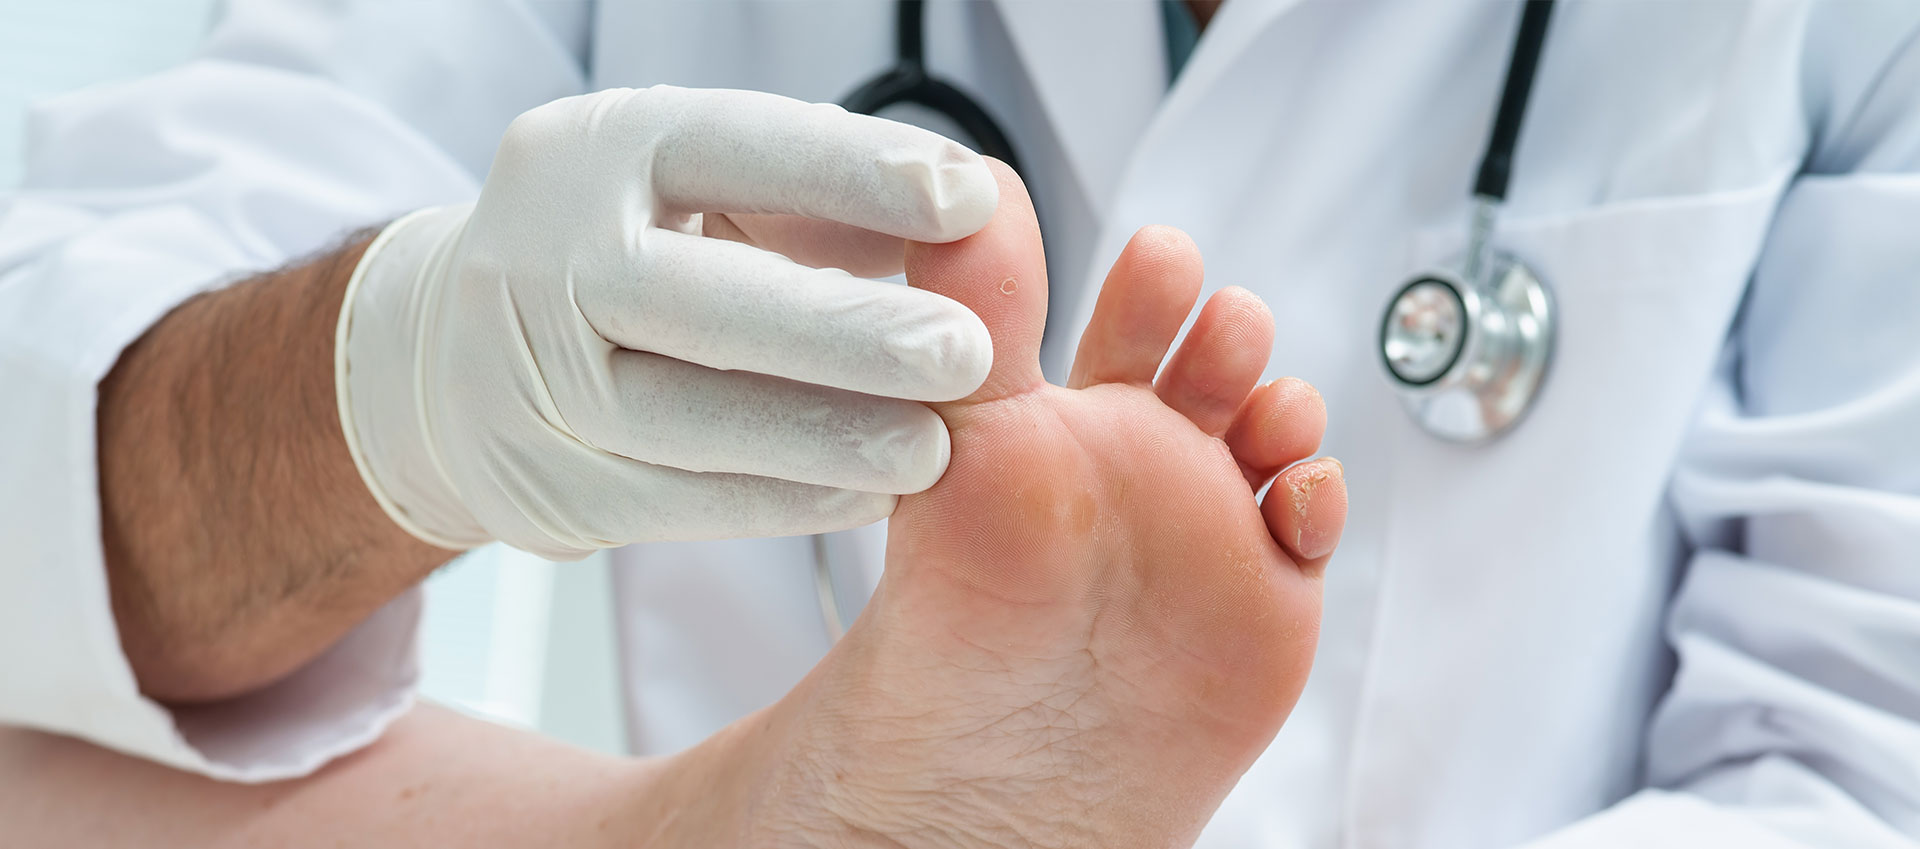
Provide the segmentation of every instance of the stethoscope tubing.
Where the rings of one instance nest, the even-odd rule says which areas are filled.
[[[953,121],[976,145],[980,153],[1001,160],[1021,174],[1025,173],[1009,136],[980,103],[957,87],[929,72],[925,60],[925,17],[924,0],[899,0],[896,4],[896,58],[892,66],[858,86],[842,100],[842,106],[852,112],[871,114],[895,105],[910,104],[925,107]]]
[[[1487,148],[1483,154],[1472,192],[1497,204],[1505,200],[1519,134],[1531,93],[1535,75],[1543,49],[1554,0],[1526,0],[1510,57]]]

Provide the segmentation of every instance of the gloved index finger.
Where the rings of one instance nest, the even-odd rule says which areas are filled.
[[[624,277],[583,276],[576,280],[575,302],[592,329],[608,342],[718,369],[746,371],[877,396],[920,401],[950,401],[970,395],[986,377],[993,360],[992,339],[978,316],[961,303],[935,293],[886,282],[855,277],[836,269],[814,269],[745,244],[657,229],[646,234],[646,249],[635,254],[631,274]]]
[[[690,90],[662,86],[646,90],[635,103],[665,120],[652,161],[654,189],[669,208],[687,212],[785,213],[835,221],[917,241],[950,242],[971,234],[985,225],[998,203],[998,187],[981,156],[959,144],[927,130],[871,116],[850,113],[832,104],[812,104],[763,92]]]

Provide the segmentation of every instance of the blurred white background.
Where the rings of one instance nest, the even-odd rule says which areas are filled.
[[[498,545],[475,551],[444,568],[429,581],[423,649],[423,696],[490,718],[532,727],[577,744],[606,751],[625,751],[610,587],[604,557],[558,566]],[[214,14],[215,0],[0,0],[0,193],[12,188],[20,179],[22,122],[32,102],[61,92],[138,75],[179,63],[191,56]]]

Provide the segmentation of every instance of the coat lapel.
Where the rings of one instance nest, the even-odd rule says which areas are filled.
[[[1074,177],[1095,209],[1104,207],[1135,144],[1158,109],[1166,89],[1166,61],[1158,0],[998,0],[997,7],[1020,60],[1073,167]]]

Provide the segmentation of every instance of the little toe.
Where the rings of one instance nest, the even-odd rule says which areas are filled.
[[[1172,227],[1152,226],[1140,229],[1123,250],[1107,276],[1078,349],[1068,382],[1069,389],[1118,382],[1149,385],[1198,297],[1204,273],[1198,249],[1185,233]]]
[[[1293,466],[1281,473],[1262,504],[1262,512],[1272,536],[1296,562],[1303,573],[1313,577],[1322,573],[1342,534],[1348,503],[1343,467],[1336,459],[1323,458]]]
[[[1189,333],[1156,382],[1155,388],[1163,403],[1187,416],[1199,429],[1216,437],[1224,433],[1265,369],[1274,336],[1274,318],[1259,297],[1240,287],[1227,287],[1209,298]]]
[[[1282,469],[1308,457],[1318,450],[1326,425],[1326,412],[1323,399],[1313,385],[1297,378],[1285,377],[1255,388],[1238,411],[1223,438],[1252,488],[1258,489]]]

